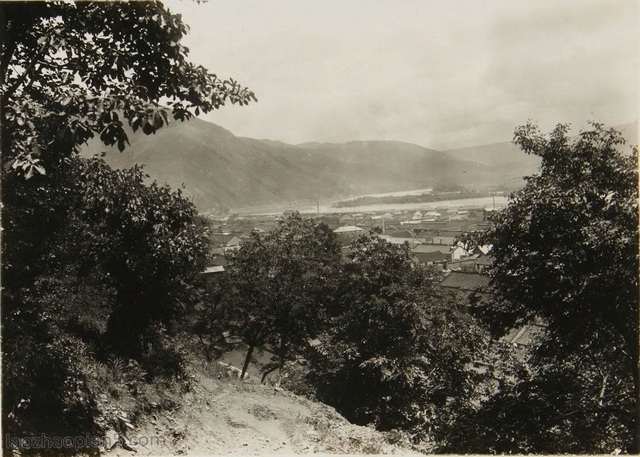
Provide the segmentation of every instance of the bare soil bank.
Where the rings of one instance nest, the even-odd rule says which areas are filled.
[[[208,373],[200,372],[195,375],[192,390],[184,395],[181,409],[156,414],[146,419],[137,430],[131,432],[131,436],[148,437],[148,444],[135,446],[136,455],[228,455],[297,454],[317,453],[326,454],[419,454],[389,443],[385,435],[367,427],[362,427],[351,424],[330,407],[307,399],[281,389],[252,382],[242,382],[236,379],[219,379],[215,372]],[[107,452],[108,456],[130,456],[134,453],[118,446]]]

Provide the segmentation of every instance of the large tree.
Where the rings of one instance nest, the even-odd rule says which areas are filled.
[[[2,33],[0,68],[0,83],[2,90],[0,105],[4,118],[2,139],[3,165],[23,171],[26,176],[45,173],[46,168],[75,150],[95,134],[107,145],[116,145],[122,151],[128,141],[122,122],[149,135],[168,122],[168,114],[180,120],[218,108],[227,101],[244,104],[255,98],[254,94],[231,80],[222,80],[202,66],[196,65],[188,60],[188,49],[179,42],[188,31],[180,16],[171,13],[158,1],[137,2],[5,2],[1,4],[0,26]]]
[[[302,354],[321,327],[331,298],[333,279],[340,260],[340,250],[335,234],[326,224],[303,218],[298,212],[280,221],[274,230],[266,234],[253,232],[251,237],[231,259],[230,274],[234,293],[227,299],[234,308],[233,315],[236,329],[249,347],[242,373],[244,377],[253,349],[265,345],[276,355],[272,368],[281,367],[285,362]]]
[[[97,403],[88,383],[90,361],[100,352],[109,349],[130,357],[154,356],[147,360],[165,360],[157,352],[171,323],[190,298],[190,281],[201,268],[205,250],[204,227],[198,219],[196,209],[179,194],[159,185],[147,185],[141,170],[114,172],[99,160],[81,160],[74,156],[85,142],[96,135],[104,144],[124,149],[128,142],[124,124],[150,135],[171,120],[183,120],[220,107],[226,102],[245,104],[256,97],[232,80],[224,80],[188,59],[188,49],[180,43],[188,27],[158,1],[133,2],[0,2],[0,100],[3,198],[2,219],[3,426],[13,434],[39,435],[43,431],[72,436],[95,431]],[[86,326],[85,318],[105,325]]]
[[[531,361],[532,374],[512,390],[492,399],[474,431],[487,436],[497,452],[547,452],[601,453],[616,450],[637,451],[638,359],[638,166],[636,149],[624,150],[621,134],[595,123],[574,137],[570,136],[568,126],[560,124],[547,136],[541,134],[535,125],[528,124],[515,130],[515,142],[525,152],[542,158],[539,173],[527,178],[526,186],[511,197],[508,207],[496,216],[487,236],[496,260],[490,274],[495,300],[478,306],[476,311],[498,336],[515,326],[540,318],[546,325],[546,332]],[[472,447],[463,450],[482,452],[487,448]],[[518,408],[528,414],[517,414]],[[475,435],[476,445],[482,440]]]
[[[92,381],[97,373],[92,368],[97,360],[105,362],[114,356],[137,360],[147,374],[147,381],[157,377],[173,378],[184,374],[183,358],[173,348],[171,337],[176,323],[197,297],[193,284],[204,268],[208,243],[207,226],[198,218],[196,208],[178,192],[156,184],[146,185],[140,168],[113,171],[103,160],[72,158],[46,178],[57,182],[45,193],[57,226],[43,227],[49,231],[43,238],[41,256],[23,259],[6,267],[13,273],[17,270],[30,273],[27,279],[12,275],[3,296],[2,320],[3,330],[3,427],[11,436],[49,434],[74,436],[78,433],[100,433],[96,426],[103,416],[96,398],[105,387]],[[9,245],[5,252],[14,253],[21,248]]]
[[[352,243],[351,261],[344,266],[331,323],[311,357],[311,371],[308,378],[314,386],[320,400],[333,406],[349,420],[362,425],[371,424],[384,431],[401,430],[411,435],[414,442],[427,446],[439,440],[459,411],[469,408],[476,394],[477,374],[469,369],[471,363],[479,359],[489,339],[453,295],[438,285],[442,277],[437,271],[413,263],[407,246],[395,246],[374,235],[363,235]]]
[[[0,30],[2,34],[0,64],[0,99],[3,194],[3,286],[13,290],[31,282],[49,235],[62,224],[60,214],[51,196],[61,192],[57,187],[64,178],[64,161],[78,151],[82,144],[96,135],[107,145],[117,144],[122,151],[128,140],[123,123],[127,121],[134,131],[140,129],[149,135],[168,122],[169,116],[181,120],[218,108],[227,101],[244,104],[255,98],[252,93],[231,80],[222,80],[204,68],[188,61],[188,49],[179,43],[188,29],[179,16],[171,13],[159,2],[0,2]]]

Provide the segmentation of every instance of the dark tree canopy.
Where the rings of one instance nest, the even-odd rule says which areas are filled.
[[[287,360],[302,353],[321,328],[329,301],[332,281],[340,260],[340,249],[335,234],[326,224],[303,218],[299,213],[295,213],[280,221],[274,230],[266,234],[253,232],[251,237],[231,259],[230,273],[234,292],[230,298],[236,318],[237,330],[251,349],[267,344],[278,357],[277,363],[279,367]]]
[[[498,321],[504,330],[537,316],[549,320],[550,330],[557,324],[562,326],[562,332],[572,331],[562,340],[569,342],[581,336],[586,341],[605,323],[617,329],[628,342],[629,350],[637,345],[638,251],[638,187],[637,152],[626,154],[617,150],[624,142],[620,134],[596,124],[592,130],[582,132],[575,141],[568,136],[568,126],[558,126],[546,140],[531,124],[516,130],[516,142],[525,152],[543,157],[540,173],[527,179],[526,188],[514,195],[507,209],[500,213],[487,237],[492,242],[496,265],[491,274],[497,293],[509,302],[508,317]]]
[[[610,452],[617,448],[628,451],[636,449],[638,381],[638,173],[637,150],[624,151],[621,134],[595,123],[576,137],[570,137],[568,126],[560,124],[546,137],[534,125],[528,124],[516,130],[515,141],[525,153],[541,156],[542,161],[539,173],[528,178],[525,188],[513,195],[506,210],[498,214],[486,236],[496,260],[490,274],[496,301],[479,305],[475,311],[498,335],[534,319],[540,319],[547,324],[545,335],[532,360],[534,374],[514,392],[504,394],[505,402],[493,403],[491,416],[498,417],[497,407],[530,408],[536,411],[539,431],[528,433],[511,424],[520,434],[504,434],[503,447],[497,452]]]
[[[1,12],[2,41],[0,67],[1,107],[4,118],[2,142],[3,166],[20,170],[28,177],[45,171],[56,160],[69,154],[96,134],[106,145],[116,145],[122,151],[129,140],[122,126],[125,121],[135,130],[141,129],[148,135],[169,122],[169,114],[178,121],[219,108],[227,102],[245,104],[255,98],[254,94],[231,79],[224,80],[188,60],[188,49],[179,43],[188,30],[179,15],[173,14],[157,1],[137,2],[4,2],[0,4]]]
[[[4,222],[17,242],[6,245],[3,267],[2,323],[3,327],[3,411],[12,413],[3,417],[3,428],[15,436],[22,434],[100,432],[95,422],[105,415],[95,400],[100,391],[92,382],[96,358],[104,361],[113,355],[139,361],[148,377],[180,375],[182,367],[179,354],[167,349],[176,323],[198,298],[192,284],[204,268],[208,246],[207,227],[198,217],[195,207],[178,192],[155,184],[147,185],[139,168],[115,171],[101,160],[73,157],[46,176],[38,176],[25,182],[30,186],[42,179],[56,184],[17,194],[30,210],[40,214],[35,220],[48,223],[41,228],[42,234],[21,232],[23,216],[20,212],[8,211]],[[28,409],[19,407],[23,399],[29,403]],[[33,204],[46,197],[45,204]]]
[[[476,376],[468,367],[483,351],[488,338],[452,294],[438,286],[441,276],[434,270],[413,263],[407,246],[395,246],[374,235],[364,235],[354,241],[351,263],[345,265],[341,277],[335,316],[311,359],[311,371],[309,378],[314,385],[319,399],[333,406],[348,419],[359,424],[372,424],[381,430],[403,430],[413,437],[414,442],[433,443],[448,426],[459,410],[467,409],[475,396]]]
[[[125,123],[150,135],[167,123],[169,115],[179,120],[218,108],[227,101],[244,104],[255,98],[253,93],[231,80],[225,81],[188,60],[188,50],[180,42],[188,29],[179,16],[168,11],[160,2],[0,2],[0,23],[2,34],[0,68],[2,131],[3,222],[3,280],[6,298],[20,299],[22,287],[28,287],[45,266],[40,260],[52,256],[60,237],[82,220],[95,236],[85,243],[91,257],[106,266],[117,253],[117,247],[129,243],[128,251],[121,253],[128,267],[119,272],[112,264],[111,279],[118,277],[124,284],[134,280],[131,270],[137,266],[139,275],[165,274],[168,280],[196,264],[198,244],[183,250],[171,248],[174,227],[196,218],[196,210],[178,194],[157,186],[145,187],[140,170],[114,173],[98,161],[73,161],[73,156],[86,141],[97,134],[105,145],[117,145],[122,150],[128,140],[124,128]],[[120,245],[104,247],[104,243],[112,243],[118,230]],[[68,182],[71,175],[84,185]],[[84,173],[77,170],[81,164],[88,168]]]
[[[99,159],[79,159],[76,154],[87,140],[97,136],[102,143],[124,149],[128,141],[124,124],[150,135],[173,119],[179,121],[219,108],[227,102],[245,104],[255,99],[253,93],[232,80],[224,80],[188,60],[188,50],[180,42],[188,29],[179,16],[171,13],[159,2],[0,2],[0,99],[2,167],[2,297],[3,429],[15,436],[100,434],[117,421],[97,399],[102,387],[95,377],[104,372],[98,360],[113,356],[131,358],[132,385],[157,376],[180,376],[184,373],[181,355],[171,346],[171,326],[196,299],[192,283],[203,268],[207,250],[206,228],[195,207],[179,193],[163,186],[149,183],[139,168],[115,172]]]

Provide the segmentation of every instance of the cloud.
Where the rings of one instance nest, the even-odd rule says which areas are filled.
[[[226,107],[206,117],[239,135],[282,140],[286,142],[323,141],[339,142],[357,139],[396,139],[435,148],[448,148],[510,140],[514,126],[533,118],[539,120],[543,129],[558,122],[583,123],[592,118],[614,125],[637,118],[638,58],[637,6],[635,1],[566,0],[550,2],[528,1],[387,1],[365,0],[304,2],[274,0],[269,2],[221,0],[202,5],[171,1],[168,6],[182,12],[193,33],[187,43],[194,59],[223,76],[231,76],[254,89],[260,101],[248,107]]]

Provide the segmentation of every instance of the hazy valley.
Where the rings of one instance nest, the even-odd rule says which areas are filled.
[[[184,191],[202,211],[217,209],[237,209],[250,206],[283,204],[304,201],[319,201],[323,203],[367,194],[445,186],[462,186],[469,190],[481,190],[518,187],[522,182],[522,176],[535,173],[539,158],[527,156],[510,143],[506,143],[443,151],[428,149],[414,144],[392,141],[354,141],[342,144],[322,143],[285,144],[281,142],[238,137],[221,127],[198,119],[183,123],[174,122],[150,136],[129,132],[131,145],[123,153],[95,142],[90,143],[83,154],[92,155],[106,151],[105,161],[119,169],[142,163],[151,178],[178,187],[184,185]]]
[[[155,134],[129,133],[131,145],[122,153],[93,141],[85,150],[84,154],[91,155],[106,151],[105,160],[115,168],[125,168],[142,163],[151,178],[177,187],[184,186],[184,191],[202,211],[215,210],[236,210],[249,207],[319,201],[323,203],[377,193],[427,188],[461,186],[470,191],[509,190],[520,187],[524,176],[536,173],[540,158],[525,154],[509,141],[499,143],[439,151],[404,142],[392,141],[353,141],[341,144],[312,142],[293,145],[271,140],[238,137],[220,126],[198,119],[183,123],[175,121]],[[631,143],[637,136],[637,128],[634,123],[617,127]]]

